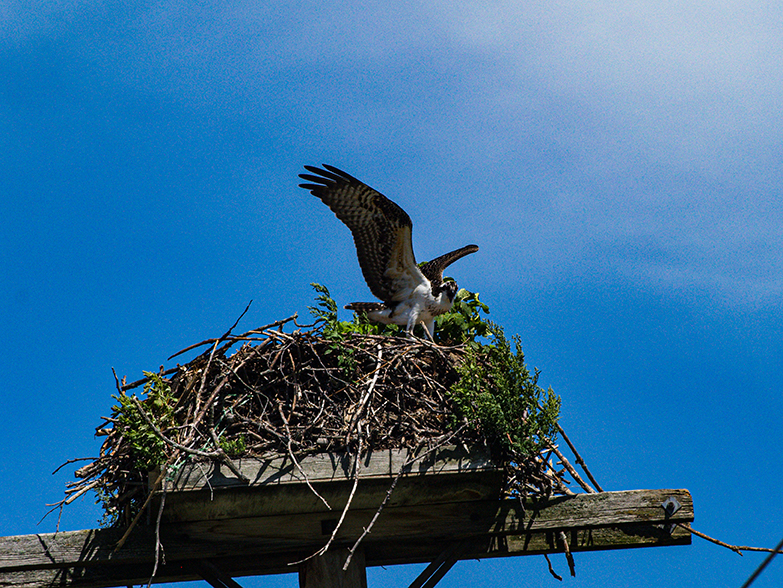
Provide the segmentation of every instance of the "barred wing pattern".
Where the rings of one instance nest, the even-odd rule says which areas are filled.
[[[311,166],[304,167],[311,174],[300,174],[301,178],[310,183],[300,185],[324,202],[351,231],[354,241],[360,266],[366,282],[374,295],[386,303],[403,301],[418,286],[426,284],[426,279],[417,266],[412,247],[412,222],[406,211],[377,191],[340,169],[324,164],[322,169]]]
[[[443,272],[448,266],[467,255],[479,251],[478,246],[472,244],[440,256],[431,261],[421,265],[420,269],[424,276],[431,282],[433,291],[439,289],[443,281]]]

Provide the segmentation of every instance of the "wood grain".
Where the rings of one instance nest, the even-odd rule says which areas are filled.
[[[688,490],[638,490],[578,495],[522,506],[515,500],[485,500],[424,505],[388,506],[363,544],[367,566],[431,561],[456,541],[469,541],[469,547],[461,559],[514,556],[561,551],[554,540],[557,531],[565,531],[572,552],[636,547],[690,544],[690,533],[678,527],[669,532],[671,523],[693,521],[693,503]],[[167,564],[159,569],[156,583],[197,579],[198,562],[209,560],[230,576],[297,572],[289,563],[307,556],[322,546],[331,531],[322,512],[166,524],[162,530]],[[151,528],[138,528],[120,552],[111,553],[121,533],[115,530],[91,530],[0,538],[0,587],[37,588],[56,585],[95,588],[145,583],[152,569],[154,537]],[[335,548],[347,547],[375,511],[371,508],[350,512]],[[669,497],[676,497],[682,508],[669,518],[660,504]]]

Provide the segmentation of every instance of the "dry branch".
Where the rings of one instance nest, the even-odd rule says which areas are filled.
[[[743,556],[743,551],[765,552],[775,554],[783,554],[780,544],[777,548],[767,548],[747,546],[732,545],[709,536],[695,529],[689,524],[678,523],[677,525],[687,530],[691,533],[697,536],[715,544],[729,549],[741,556]]]

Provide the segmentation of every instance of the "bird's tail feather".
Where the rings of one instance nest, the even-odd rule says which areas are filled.
[[[344,308],[352,311],[367,313],[375,311],[380,311],[388,309],[388,306],[382,303],[372,302],[354,302],[344,306]]]

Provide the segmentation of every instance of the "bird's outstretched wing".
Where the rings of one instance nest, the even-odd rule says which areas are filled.
[[[311,166],[304,166],[311,174],[300,174],[301,178],[310,183],[300,185],[322,200],[351,231],[357,251],[358,259],[364,278],[373,294],[384,302],[398,302],[406,298],[415,287],[426,282],[424,276],[417,266],[412,247],[412,222],[406,211],[377,191],[338,168],[324,164],[322,169]]]
[[[440,256],[428,262],[421,265],[420,269],[424,276],[431,282],[434,291],[443,283],[443,270],[456,261],[467,255],[479,251],[479,246],[472,244]]]

